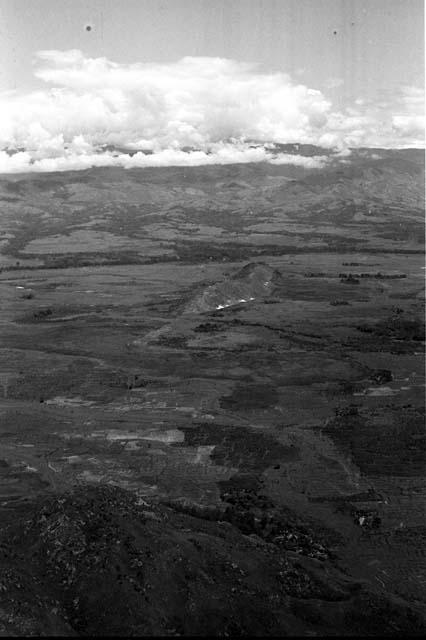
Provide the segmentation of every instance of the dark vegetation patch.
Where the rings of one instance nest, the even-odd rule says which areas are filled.
[[[340,273],[338,277],[344,279],[348,278],[348,279],[352,278],[363,279],[380,279],[378,280],[388,279],[392,280],[397,279],[402,279],[407,278],[407,274],[382,274],[381,272],[373,273],[369,273],[363,272],[361,273],[350,273],[348,274],[344,273]]]
[[[247,535],[254,534],[269,542],[298,554],[322,560],[332,557],[332,548],[342,543],[343,539],[341,535],[308,518],[302,518],[295,512],[289,508],[275,505],[274,501],[261,493],[261,484],[258,479],[251,477],[247,474],[238,474],[229,480],[220,482],[221,498],[226,506],[223,518]]]
[[[260,472],[277,462],[291,462],[299,459],[299,453],[296,447],[282,445],[273,437],[263,432],[239,426],[204,423],[194,425],[190,427],[179,427],[185,434],[185,441],[184,445],[194,447],[208,445],[216,446],[211,454],[211,458],[217,465],[235,467],[246,470]]]
[[[360,284],[360,280],[351,274],[347,275],[343,275],[343,277],[341,277],[340,282],[344,284],[349,284],[358,285]]]
[[[32,370],[27,372],[23,372],[19,377],[11,380],[8,385],[8,398],[42,401],[58,395],[71,394],[78,394],[85,382],[87,383],[90,377],[93,376],[94,370],[93,364],[85,360],[77,360],[65,368],[47,371],[40,371]]]
[[[372,324],[363,324],[357,326],[357,330],[381,338],[387,338],[391,340],[412,341],[425,341],[425,324],[424,320],[416,319],[410,320],[395,317]]]
[[[324,393],[331,396],[338,394],[351,395],[365,391],[366,387],[372,384],[381,386],[388,383],[393,380],[393,375],[391,371],[387,369],[369,369],[368,367],[364,367],[363,375],[366,376],[361,380],[343,380],[338,383],[337,391],[332,387],[327,389]]]
[[[128,389],[139,388],[143,388],[154,383],[152,379],[147,378],[141,374],[126,374],[124,371],[118,378],[118,385],[122,388],[126,387]]]
[[[393,380],[393,376],[391,371],[387,369],[376,369],[370,374],[369,379],[373,382],[379,385],[382,385],[392,381]]]
[[[379,266],[375,263],[370,263],[350,262],[342,262],[342,265],[345,266],[365,267],[370,266],[368,267]]]
[[[276,404],[279,400],[279,396],[277,392],[271,385],[265,384],[252,384],[250,385],[238,385],[229,396],[223,396],[220,400],[220,404],[222,408],[236,411],[241,410],[248,410],[265,409]]]
[[[364,382],[356,381],[345,380],[338,382],[337,387],[333,386],[326,387],[328,388],[323,391],[324,395],[333,397],[333,396],[342,394],[351,396],[355,393],[361,393],[365,387]]]
[[[99,304],[94,306],[84,305],[66,305],[62,306],[46,307],[32,311],[18,318],[16,321],[24,323],[41,322],[67,322],[70,315],[74,321],[75,316],[85,316],[85,321],[89,321],[89,315],[92,322],[95,316],[103,313],[102,321],[105,322],[105,310],[111,310],[111,307]]]
[[[267,255],[282,255],[288,253],[297,253],[294,247],[278,247],[275,245],[271,245],[259,247],[253,244],[233,243],[226,243],[216,244],[198,241],[188,242],[181,241],[176,245],[175,250],[181,261],[191,264],[203,262],[207,260],[216,262],[221,261],[231,262],[238,261],[247,260],[255,257]]]
[[[381,272],[371,273],[367,272],[355,273],[340,273],[336,276],[329,273],[321,272],[306,272],[304,275],[305,278],[333,278],[337,277],[341,279],[341,281],[349,280],[351,283],[355,279],[367,279],[390,280],[402,279],[407,278],[407,274],[382,274]],[[354,265],[358,265],[358,263],[353,263]],[[342,263],[345,264],[352,264],[350,263]]]
[[[37,436],[46,432],[50,433],[65,428],[67,424],[66,416],[53,416],[46,413],[45,408],[39,404],[25,410],[21,409],[19,410],[11,408],[2,412],[0,426],[0,436],[3,442],[7,439],[16,439],[17,429],[17,423],[19,426],[19,438],[24,442],[28,440],[33,443]],[[54,435],[51,439],[55,439]]]
[[[383,501],[383,495],[378,493],[373,489],[371,488],[366,491],[361,492],[354,494],[347,495],[343,496],[339,495],[331,496],[312,496],[308,498],[309,502],[316,503],[330,502],[334,503],[338,505],[348,503],[368,502]]]
[[[125,250],[121,251],[95,252],[87,252],[55,254],[44,254],[42,258],[44,262],[44,268],[51,269],[61,269],[92,266],[144,264],[152,262],[152,258],[148,258],[141,256],[139,252],[130,250]],[[40,259],[39,254],[28,254],[24,254],[26,259],[36,258]],[[161,260],[163,262],[167,261],[167,257],[162,255]]]
[[[183,336],[176,336],[160,335],[156,341],[156,344],[159,346],[172,348],[177,349],[182,349],[186,347],[187,339]]]
[[[185,428],[181,427],[185,434],[185,446],[216,445],[210,457],[217,464],[223,466],[236,466],[240,471],[229,480],[219,483],[223,505],[222,509],[199,507],[177,501],[176,506],[194,515],[212,520],[224,520],[234,525],[245,535],[255,534],[266,541],[296,553],[319,559],[324,559],[330,557],[330,547],[343,541],[340,535],[313,522],[306,523],[290,509],[276,506],[273,500],[261,494],[262,483],[260,479],[261,473],[267,468],[277,463],[285,464],[299,459],[299,450],[293,446],[284,446],[268,434],[243,427],[217,425],[207,423]]]
[[[212,333],[220,331],[223,331],[223,326],[219,324],[215,323],[205,322],[207,323],[202,323],[197,326],[194,329],[193,328],[194,332],[203,333]]]
[[[405,407],[396,406],[379,410],[375,413],[371,412],[360,412],[356,406],[352,406],[341,412],[323,427],[323,432],[331,437],[345,453],[351,455],[355,463],[364,473],[372,475],[383,475],[407,477],[424,475],[426,456],[426,439],[424,435],[424,426],[425,414],[423,408]]]
[[[398,354],[409,354],[418,351],[420,347],[420,343],[425,341],[425,325],[424,320],[418,319],[407,320],[400,317],[401,311],[396,311],[393,317],[373,323],[365,323],[357,325],[356,328],[360,333],[360,337],[350,337],[345,341],[344,346],[358,351],[367,352],[388,352]]]
[[[118,396],[122,395],[123,391],[130,388],[132,377],[125,371],[110,369],[98,369],[91,361],[83,359],[77,359],[68,366],[60,369],[41,371],[32,370],[27,372],[23,372],[16,378],[9,381],[7,390],[8,398],[27,400],[43,401],[57,396],[83,395],[87,400],[110,401],[114,395]]]
[[[426,526],[422,525],[417,526],[400,528],[395,530],[393,533],[393,539],[398,543],[402,545],[407,544],[419,550],[426,548]]]
[[[22,299],[25,299],[29,300],[34,298],[34,293],[30,291],[28,292],[24,292],[21,296]]]
[[[190,297],[193,291],[181,290],[176,296],[170,295],[165,299],[159,298],[146,303],[146,309],[152,313],[158,313],[164,316],[171,316],[175,317],[181,311],[184,304]]]
[[[305,278],[321,278],[332,277],[331,275],[324,272],[306,272],[304,275]]]
[[[37,311],[33,312],[32,316],[31,317],[32,320],[44,320],[49,317],[53,315],[53,311],[50,307],[45,309],[41,309]]]
[[[328,239],[328,246],[311,246],[311,234],[306,240],[305,246],[297,247],[293,245],[264,245],[260,247],[254,244],[232,243],[224,243],[215,245],[211,243],[196,241],[189,242],[179,241],[175,246],[175,251],[181,261],[190,264],[203,262],[210,260],[215,262],[222,261],[241,261],[263,256],[276,256],[304,254],[320,254],[325,252],[336,253],[359,253],[362,242],[355,239],[345,239],[332,236]],[[375,254],[386,253],[398,253],[398,249],[370,249],[363,247],[364,252]],[[407,250],[400,253],[421,253],[421,250]]]
[[[1,249],[0,252],[5,255],[10,255],[19,258],[21,250],[32,240],[43,237],[44,233],[43,225],[40,221],[39,216],[33,215],[23,215],[18,226],[18,224],[13,228],[12,235]],[[51,233],[50,229],[46,231],[46,235],[50,235]],[[40,256],[35,256],[36,258],[40,258]],[[21,256],[27,258],[29,256]]]

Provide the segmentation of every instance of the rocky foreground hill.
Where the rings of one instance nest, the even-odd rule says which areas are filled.
[[[105,487],[84,489],[46,500],[17,525],[7,528],[7,540],[2,540],[2,631],[4,635],[131,635],[215,635],[219,636],[264,635],[375,635],[420,634],[426,631],[424,620],[415,608],[395,597],[386,597],[363,581],[354,580],[337,568],[333,559],[333,533],[298,522],[292,512],[275,513],[267,498],[246,492],[223,513],[181,505],[163,506],[136,499],[133,494],[118,488]],[[255,514],[263,515],[257,527]]]

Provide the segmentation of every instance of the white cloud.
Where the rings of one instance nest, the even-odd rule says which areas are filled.
[[[406,86],[401,88],[401,94],[397,108],[392,117],[392,128],[395,134],[402,140],[407,139],[416,140],[419,146],[423,146],[424,142],[425,129],[424,106],[424,91],[417,87]]]
[[[274,155],[262,146],[250,148],[246,145],[224,144],[217,144],[208,152],[196,150],[189,153],[179,149],[165,149],[149,155],[139,152],[132,155],[127,154],[66,152],[63,156],[47,157],[34,160],[28,152],[19,152],[10,156],[5,151],[0,151],[0,173],[45,172],[88,169],[92,167],[111,166],[118,166],[126,168],[160,167],[173,166],[195,166],[221,164],[222,165],[240,163],[263,162],[270,162],[274,164],[291,164],[308,168],[321,168],[327,161],[327,156],[320,156],[308,157],[300,155],[286,154]]]
[[[326,81],[325,86],[330,89],[334,89],[339,87],[343,85],[345,83],[344,82],[343,78],[337,77],[329,77]]]
[[[288,75],[281,73],[260,73],[255,65],[218,58],[185,58],[172,64],[118,64],[104,58],[88,59],[78,50],[64,51],[42,51],[37,54],[36,77],[52,87],[21,95],[10,91],[0,96],[0,171],[48,171],[106,165],[135,166],[164,166],[168,164],[202,164],[265,161],[322,166],[325,157],[278,156],[266,148],[249,146],[247,141],[286,143],[296,142],[343,149],[352,146],[406,146],[423,144],[423,91],[412,87],[403,88],[397,102],[386,107],[372,107],[359,100],[345,112],[334,112],[331,102],[319,91],[293,82]],[[102,144],[136,150],[151,150],[153,155],[117,153],[101,150]],[[187,148],[196,149],[188,154]]]

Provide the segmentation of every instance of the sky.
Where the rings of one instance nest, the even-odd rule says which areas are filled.
[[[151,149],[159,162],[196,162],[196,155],[189,161],[186,147],[196,148],[199,161],[212,162],[211,154],[222,153],[222,161],[230,161],[232,151],[245,154],[244,142],[250,138],[263,142],[305,142],[338,148],[342,152],[352,146],[423,146],[424,32],[424,0],[0,0],[0,150],[0,170],[17,170],[22,163],[41,169],[76,161],[90,163],[102,144]],[[28,155],[17,157],[4,152],[14,148]],[[139,156],[131,162],[148,162]]]

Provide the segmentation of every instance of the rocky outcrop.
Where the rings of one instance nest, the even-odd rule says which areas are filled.
[[[207,287],[198,294],[185,308],[185,313],[203,313],[218,310],[238,304],[251,302],[259,298],[269,298],[273,293],[282,278],[279,272],[263,262],[248,263],[248,264],[231,276],[220,282]]]
[[[269,523],[270,535],[264,536],[241,532],[240,521],[248,509],[262,510],[264,505],[247,493],[237,496],[232,491],[225,496],[236,515],[235,523],[204,516],[202,510],[175,509],[167,505],[149,504],[119,487],[80,488],[74,492],[46,499],[1,533],[2,568],[0,586],[0,634],[16,636],[62,635],[93,636],[99,635],[140,636],[198,635],[217,636],[374,635],[423,634],[426,628],[420,614],[412,607],[373,591],[341,572],[324,554],[298,553],[298,544],[304,551],[317,548],[305,531],[291,522],[288,530],[280,524],[281,535],[276,534],[273,522]]]

